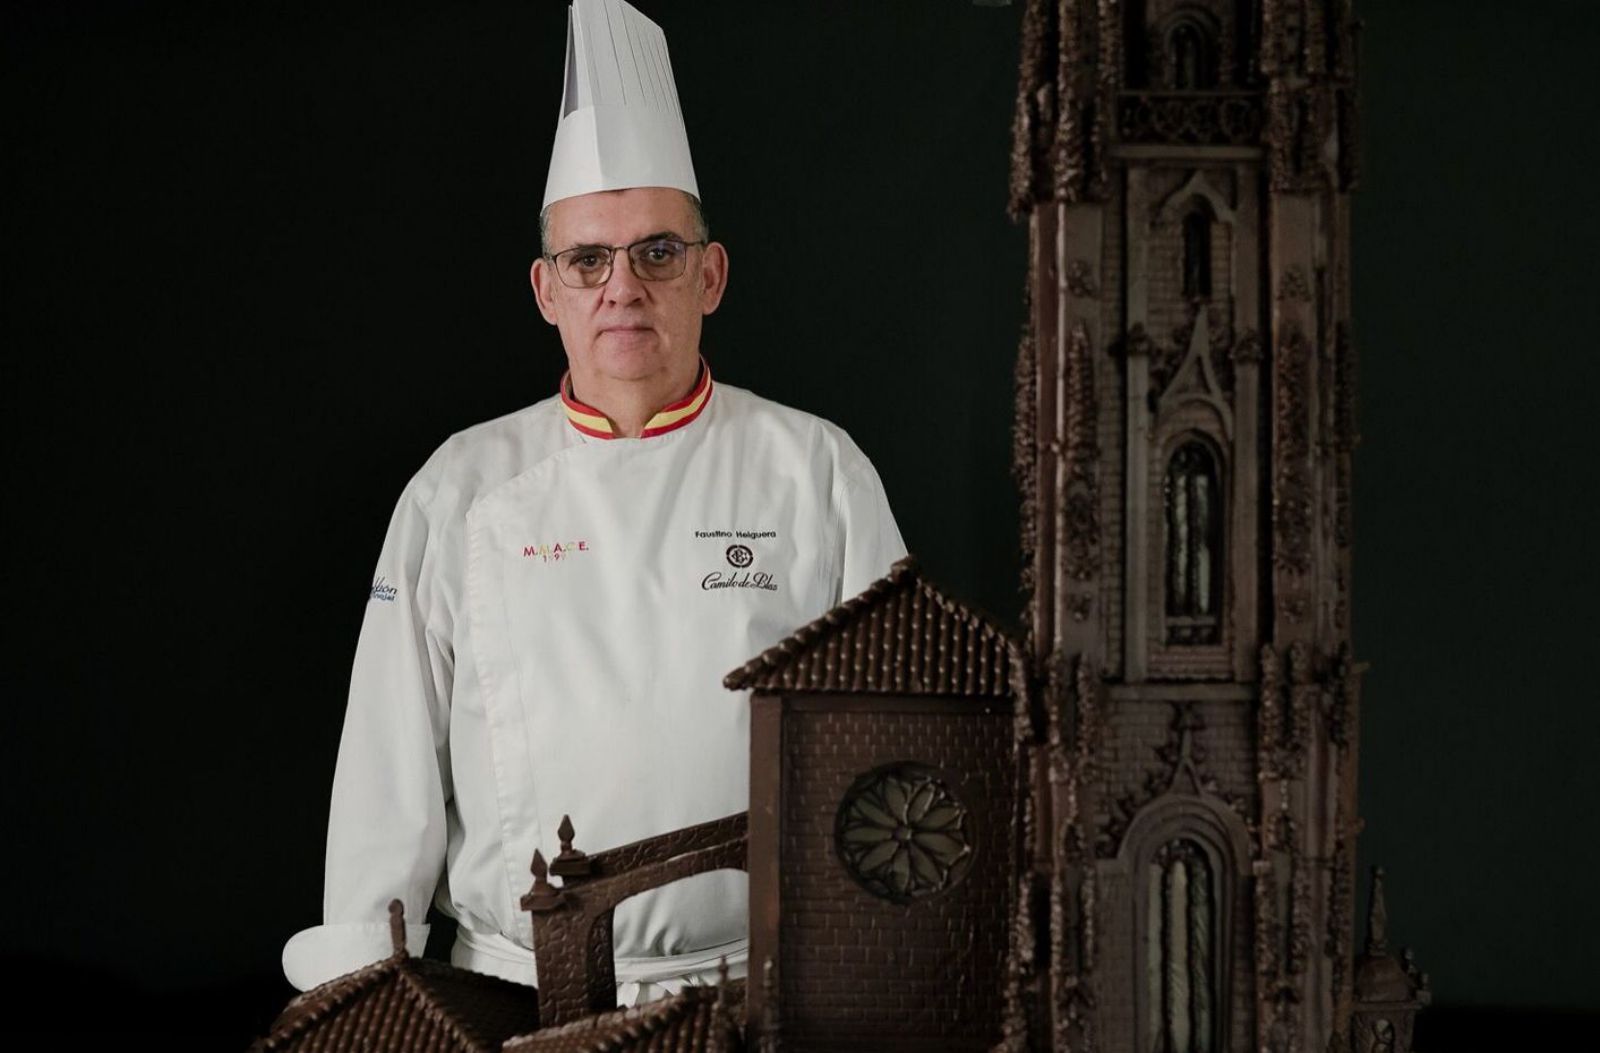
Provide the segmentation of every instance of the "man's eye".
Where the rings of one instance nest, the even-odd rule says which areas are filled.
[[[658,264],[669,262],[681,252],[681,248],[676,242],[664,241],[657,241],[644,246],[641,255],[647,263]]]
[[[575,269],[587,271],[600,269],[604,267],[607,261],[606,257],[598,252],[589,251],[578,254],[571,258],[570,263]]]

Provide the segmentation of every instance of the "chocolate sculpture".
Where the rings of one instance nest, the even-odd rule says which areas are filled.
[[[1016,468],[1023,491],[1029,650],[1042,675],[1040,729],[1026,752],[1034,793],[1027,840],[1038,847],[1017,916],[1052,918],[1045,961],[1020,961],[1010,998],[1012,1043],[1090,1049],[1317,1051],[1350,1047],[1359,667],[1350,653],[1351,509],[1355,360],[1350,331],[1349,192],[1356,183],[1355,27],[1348,0],[1150,0],[1122,2],[1029,4],[1015,132],[1011,211],[1031,225],[1030,320],[1019,358]]]
[[[1360,665],[1351,654],[1351,485],[1356,357],[1351,337],[1349,194],[1356,184],[1355,25],[1348,0],[1028,0],[1015,124],[1010,211],[1030,226],[1029,320],[1017,360],[1015,471],[1022,491],[1027,639],[1017,643],[925,582],[910,563],[729,676],[728,687],[752,690],[751,813],[714,823],[584,857],[567,827],[555,864],[536,855],[529,909],[542,985],[538,1023],[507,1049],[963,1049],[1299,1053],[1409,1051],[1415,1012],[1428,1001],[1426,977],[1388,953],[1381,878],[1375,877],[1366,954],[1353,953]],[[751,976],[627,1011],[613,1008],[609,916],[624,897],[707,868],[745,866],[751,875]]]
[[[495,1053],[509,1037],[538,1026],[538,996],[527,987],[426,959],[407,955],[403,909],[398,899],[389,904],[393,953],[390,957],[310,990],[292,1000],[274,1023],[268,1036],[251,1046],[252,1053],[310,1053],[314,1051],[394,1050],[398,1053]]]
[[[1000,1037],[1001,983],[1011,933],[1007,909],[1017,865],[1019,779],[1014,728],[1026,687],[1025,662],[1012,641],[974,612],[938,593],[905,559],[883,580],[728,676],[727,687],[751,690],[750,958],[752,973],[768,981],[750,990],[751,1018],[765,1038],[795,1049],[987,1049]]]
[[[1030,225],[1030,319],[1019,357],[1015,465],[1023,497],[1029,654],[1040,674],[1040,706],[1024,758],[1033,791],[1024,839],[1033,849],[1016,910],[1019,928],[1048,916],[1047,954],[1018,953],[1008,999],[1011,1048],[1312,1051],[1350,1048],[1355,998],[1352,951],[1360,667],[1350,653],[1351,495],[1356,357],[1350,327],[1349,194],[1356,182],[1355,26],[1349,0],[1036,0],[1026,9],[1010,208]]]

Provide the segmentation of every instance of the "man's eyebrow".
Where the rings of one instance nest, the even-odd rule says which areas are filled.
[[[673,230],[664,230],[649,234],[635,240],[629,244],[637,244],[664,239],[672,239],[682,241],[688,240]],[[578,249],[596,249],[613,247],[599,242],[580,242],[569,247],[561,252],[568,252]]]

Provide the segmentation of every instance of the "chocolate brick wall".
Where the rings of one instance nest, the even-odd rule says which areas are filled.
[[[1011,717],[1005,703],[945,703],[924,712],[874,712],[868,699],[822,710],[789,708],[784,717],[780,961],[784,1048],[789,1049],[982,1049],[998,1038],[1000,980],[1005,956],[1012,863]],[[839,803],[857,777],[880,766],[908,760],[945,773],[948,787],[970,810],[967,831],[975,854],[964,878],[946,891],[901,905],[868,893],[846,870],[834,846]]]

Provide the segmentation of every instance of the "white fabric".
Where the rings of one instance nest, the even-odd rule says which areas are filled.
[[[421,922],[431,900],[461,924],[456,956],[523,983],[534,980],[530,920],[519,908],[535,847],[553,857],[561,815],[571,813],[578,847],[590,853],[748,808],[748,696],[721,688],[723,675],[883,575],[905,550],[873,466],[840,428],[732,387],[717,384],[702,415],[680,429],[647,439],[590,439],[571,428],[557,398],[458,434],[443,445],[406,487],[391,522],[359,641],[332,795],[323,924],[295,935],[283,951],[286,977],[302,990],[389,954],[386,904],[399,896],[411,921]],[[747,917],[744,874],[719,870],[631,899],[617,910],[614,934],[620,981],[652,984],[703,971],[713,953],[741,962]],[[410,945],[420,951],[427,927],[413,925]]]
[[[730,979],[745,977],[747,968],[747,940],[742,939],[723,945],[666,957],[644,958],[614,957],[618,1005],[630,1006],[680,992],[685,986],[715,984],[720,979],[720,968],[725,962]],[[452,948],[451,963],[459,967],[528,985],[535,985],[535,971],[528,951],[496,933],[476,933],[462,927]]]
[[[664,34],[658,26],[622,0],[575,0],[569,11],[567,54],[563,98],[542,207],[561,199],[599,191],[655,186],[676,188],[700,197]]]

